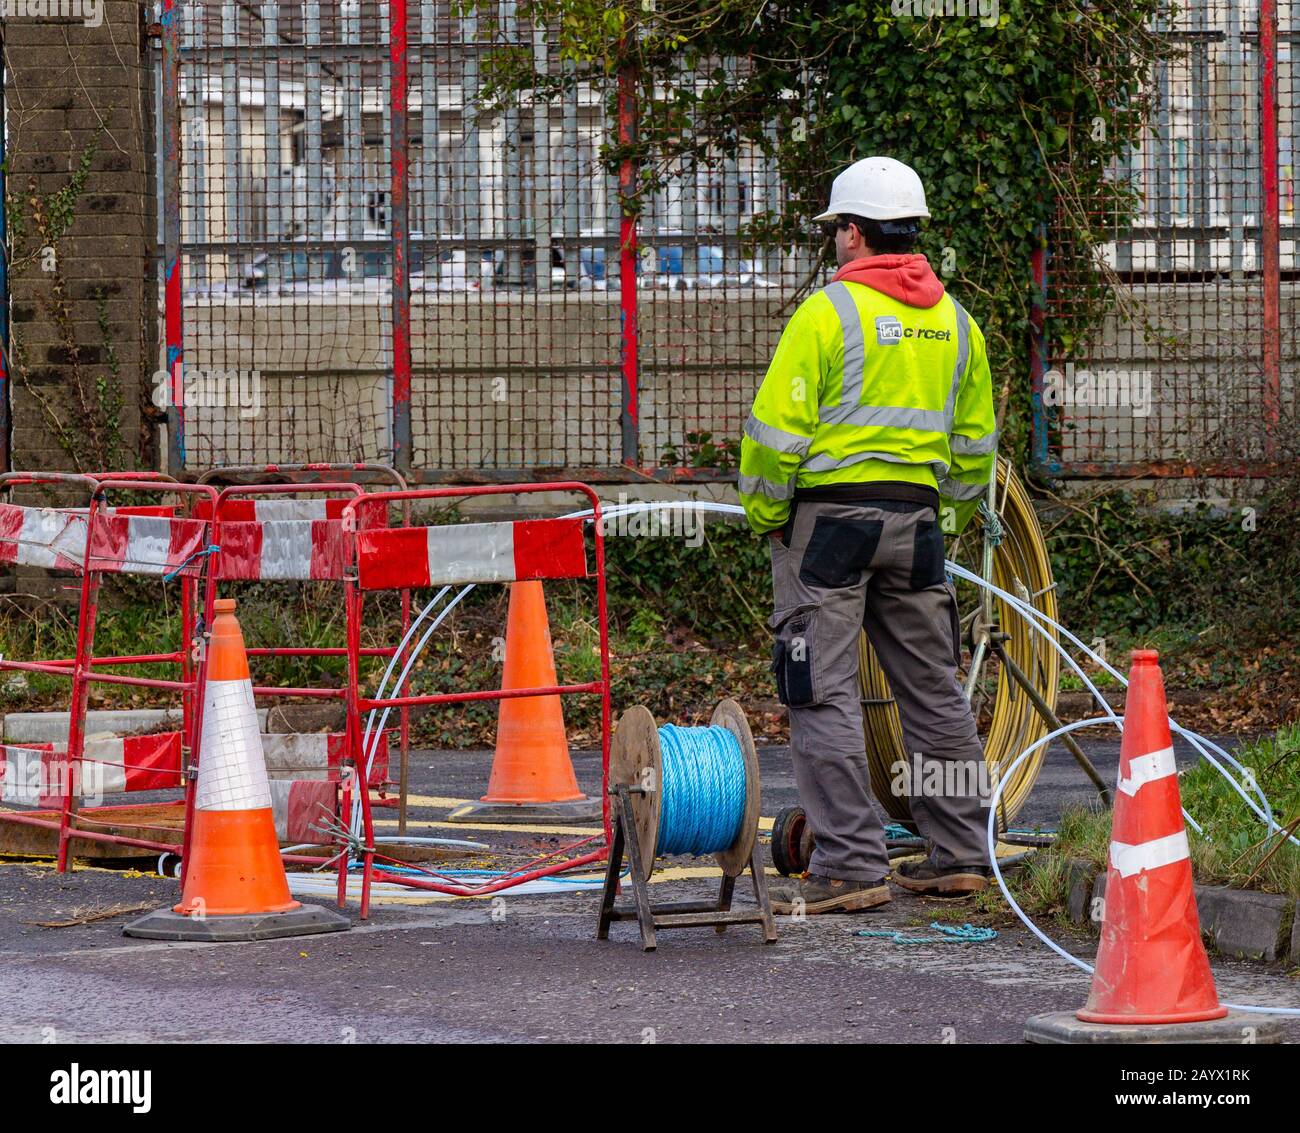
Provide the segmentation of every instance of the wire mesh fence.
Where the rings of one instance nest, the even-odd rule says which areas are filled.
[[[430,477],[478,478],[513,469],[651,467],[690,462],[713,439],[724,468],[779,330],[786,300],[810,269],[812,250],[745,246],[750,220],[779,209],[783,194],[775,160],[761,148],[721,137],[716,153],[670,172],[640,210],[632,247],[630,194],[606,159],[621,98],[618,80],[573,82],[557,96],[491,108],[479,99],[486,56],[506,48],[528,53],[541,74],[563,70],[550,38],[502,2],[487,16],[429,0],[253,3],[175,0],[159,82],[163,259],[181,274],[168,365],[183,359],[185,405],[173,412],[172,459],[189,469],[234,462],[393,459]],[[395,102],[393,48],[399,21],[407,33],[403,53],[409,97]],[[221,395],[223,377],[257,389],[255,407]],[[394,295],[394,251],[406,243],[407,283]],[[394,131],[406,130],[405,161],[394,162]],[[166,80],[169,33],[177,72],[173,89]],[[179,200],[168,212],[168,160]],[[177,143],[170,159],[165,132],[177,120]],[[652,100],[638,130],[654,130]],[[410,348],[393,350],[404,321]]]
[[[1053,277],[1051,244],[1037,271],[1046,296],[1046,372],[1037,391],[1036,456],[1046,470],[1065,475],[1242,475],[1295,456],[1298,334],[1295,47],[1299,4],[1282,1],[1189,0],[1163,28],[1172,52],[1151,77],[1151,105],[1141,143],[1114,173],[1134,185],[1142,201],[1135,218],[1098,218],[1109,239],[1095,274]],[[1078,342],[1051,332],[1100,289],[1110,308],[1099,329]]]
[[[669,101],[625,73],[558,84],[545,95],[499,102],[486,96],[494,53],[514,52],[548,77],[566,74],[553,38],[504,2],[468,8],[435,0],[164,0],[159,87],[160,212],[172,410],[169,431],[172,467],[197,469],[220,463],[388,460],[424,479],[502,478],[553,469],[623,477],[705,464],[699,475],[724,474],[793,297],[820,281],[814,241],[764,236],[807,188],[771,156],[793,109],[779,106],[682,154]],[[1145,203],[1136,219],[1098,218],[1111,238],[1088,278],[1054,277],[1050,254],[1036,265],[1043,303],[1035,392],[1035,460],[1063,476],[1248,470],[1279,455],[1296,402],[1295,9],[1299,1],[1192,0],[1166,30],[1177,50],[1152,78],[1154,109],[1142,144],[1115,174],[1135,183]],[[627,133],[665,140],[654,170],[620,168],[609,156]],[[1078,341],[1053,333],[1098,288],[1109,304],[1101,329]],[[748,61],[724,58],[715,70],[742,77]]]
[[[364,458],[390,450],[391,324],[391,246],[385,209],[389,183],[388,58],[385,21],[357,4],[212,2],[176,5],[179,82],[159,121],[176,120],[179,202],[160,201],[160,215],[179,230],[185,376],[181,456],[185,467],[202,468],[218,463]],[[231,380],[245,393],[232,406]]]

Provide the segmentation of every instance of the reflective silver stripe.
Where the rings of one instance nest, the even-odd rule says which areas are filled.
[[[800,471],[813,472],[823,472],[849,467],[867,460],[874,459],[902,465],[921,466],[926,464],[933,469],[937,480],[947,474],[948,466],[941,461],[923,462],[914,462],[893,453],[863,451],[852,453],[839,459],[825,453],[820,453],[809,458],[801,466]]]
[[[918,431],[947,434],[951,427],[951,420],[944,411],[905,407],[884,407],[864,405],[840,406],[822,409],[820,419],[822,425],[835,425],[846,424],[858,427],[873,427],[911,429]]]
[[[997,432],[995,431],[977,441],[959,434],[953,434],[950,438],[950,448],[954,455],[985,455],[996,451],[998,440]]]
[[[946,421],[945,432],[951,432],[955,414],[955,406],[961,381],[967,365],[969,350],[969,317],[957,300],[950,296],[956,315],[957,337],[957,355],[950,392],[946,403],[944,412]]]
[[[856,408],[861,399],[865,364],[864,334],[860,313],[850,291],[843,282],[835,282],[825,288],[824,292],[832,304],[840,320],[843,342],[842,393],[839,405],[842,410]],[[823,413],[823,421],[833,420]]]
[[[942,478],[938,485],[941,495],[956,501],[965,501],[982,497],[987,493],[988,484],[968,484],[949,478]]]
[[[762,495],[777,500],[791,499],[795,490],[795,484],[793,479],[785,484],[779,484],[761,477],[740,475],[738,485],[739,492],[743,495]]]
[[[758,419],[751,413],[745,425],[744,432],[747,437],[755,442],[775,451],[789,454],[804,455],[810,446],[812,438],[797,435],[766,424]]]

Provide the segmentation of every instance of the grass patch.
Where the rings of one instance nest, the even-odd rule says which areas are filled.
[[[1198,883],[1280,894],[1300,901],[1300,849],[1268,831],[1222,775],[1203,760],[1180,776],[1180,791],[1184,808],[1202,827],[1202,836],[1188,828],[1194,876]],[[1068,809],[1063,813],[1056,843],[1030,858],[1009,883],[1016,898],[1032,915],[1063,917],[1071,879],[1071,863],[1081,861],[1100,871],[1106,864],[1110,834],[1111,813],[1094,807]],[[1243,747],[1236,757],[1248,771],[1235,780],[1254,797],[1248,785],[1255,782],[1271,803],[1276,821],[1283,827],[1300,817],[1300,726],[1289,726]]]
[[[1300,900],[1300,848],[1282,841],[1281,835],[1269,835],[1264,826],[1222,776],[1204,760],[1179,780],[1185,810],[1203,827],[1204,838],[1189,831],[1193,863],[1198,881],[1283,894]],[[1247,770],[1241,786],[1254,796],[1248,785],[1253,781],[1270,801],[1276,822],[1285,827],[1300,817],[1300,726],[1290,726],[1245,747],[1237,757]]]
[[[1119,682],[1108,672],[1093,665],[1089,662],[1082,666],[1088,678],[1094,686],[1100,689],[1120,687]],[[1081,678],[1068,666],[1062,665],[1059,687],[1061,691],[1084,691],[1086,686]]]

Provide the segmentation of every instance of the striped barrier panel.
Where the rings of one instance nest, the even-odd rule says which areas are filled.
[[[93,543],[87,557],[88,521],[85,510],[67,510],[0,504],[0,562],[75,572],[87,568],[103,572],[159,575],[181,571],[187,574],[199,574],[200,561],[190,558],[206,546],[207,524],[200,519],[177,519],[155,514],[138,514],[145,509],[104,509],[97,516]]]
[[[327,820],[333,818],[337,824],[340,815],[338,783],[333,781],[294,779],[272,779],[269,784],[276,835],[281,844],[329,844],[332,840],[329,834],[313,827],[327,828]]]
[[[583,518],[566,518],[373,530],[358,532],[358,576],[362,589],[403,589],[455,584],[586,577],[588,573]]]
[[[303,733],[263,734],[261,738],[269,777],[273,780],[299,779],[338,782],[340,777],[339,769],[346,754],[346,733],[307,734]],[[389,767],[389,729],[380,735],[369,777],[369,786],[377,787],[386,783]]]
[[[183,785],[181,773],[181,732],[171,732],[144,736],[91,738],[86,740],[83,759],[77,772],[70,776],[65,747],[52,744],[0,745],[0,800],[11,805],[45,807],[61,804],[71,778],[81,798],[100,798],[104,795],[178,788]]]
[[[267,500],[231,499],[221,503],[213,541],[221,547],[217,572],[218,579],[233,581],[284,580],[342,580],[345,561],[345,542],[342,512],[349,499],[313,499]],[[364,502],[357,508],[358,528],[384,527],[387,512],[383,504],[367,507]],[[212,510],[205,500],[195,507],[196,516],[207,517]]]

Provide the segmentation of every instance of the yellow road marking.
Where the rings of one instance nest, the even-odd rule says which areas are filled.
[[[408,806],[444,808],[451,808],[478,800],[411,794],[408,797]]]

